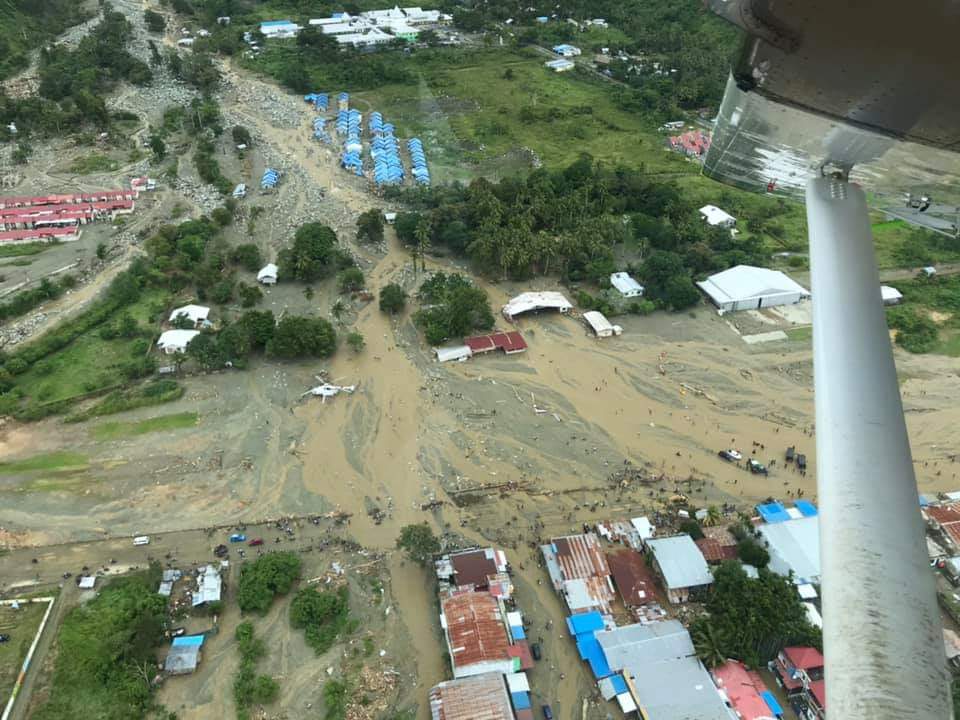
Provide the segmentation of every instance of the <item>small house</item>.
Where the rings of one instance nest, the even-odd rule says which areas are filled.
[[[698,209],[701,215],[709,225],[717,227],[732,228],[736,225],[736,218],[716,206],[710,205],[706,205]]]
[[[652,554],[654,569],[662,579],[670,602],[676,604],[687,602],[690,598],[691,594],[713,583],[713,578],[703,554],[688,534],[652,539],[646,543]]]
[[[881,291],[881,298],[884,306],[890,306],[899,304],[903,298],[902,294],[895,288],[884,285],[883,284],[880,289]]]
[[[438,347],[433,349],[439,363],[454,361],[461,362],[468,360],[472,355],[472,352],[469,346],[465,345],[458,346]]]
[[[604,338],[622,334],[622,330],[621,326],[612,324],[603,314],[598,311],[588,311],[583,314],[584,320],[593,331],[598,338]]]
[[[258,272],[257,277],[258,282],[264,285],[274,285],[277,283],[278,275],[278,268],[274,263],[269,263]]]
[[[937,272],[935,267],[931,266],[927,266],[922,268],[922,274],[926,277],[931,277],[935,276]]]
[[[166,331],[162,333],[157,342],[157,347],[166,354],[185,353],[189,344],[200,332],[196,330],[175,329]]]
[[[397,216],[397,212],[384,212],[384,219],[387,224],[392,225],[395,223]]]
[[[173,323],[181,318],[185,318],[191,322],[194,328],[206,324],[210,310],[208,307],[191,304],[174,309],[169,316],[169,322]]]
[[[245,184],[241,183],[234,188],[232,193],[232,197],[236,199],[241,199],[245,197],[247,189]]]
[[[611,274],[610,279],[611,285],[625,298],[643,297],[644,287],[640,284],[626,272],[618,272]]]
[[[580,56],[582,52],[580,48],[574,46],[569,44],[560,44],[552,48],[554,53],[566,58]]]
[[[545,62],[545,66],[557,73],[569,71],[575,68],[575,63],[569,60],[561,58]]]
[[[556,310],[563,314],[568,313],[573,306],[562,293],[553,291],[545,292],[525,292],[511,299],[502,309],[503,315],[509,320],[513,320],[517,315],[528,312],[549,309]]]

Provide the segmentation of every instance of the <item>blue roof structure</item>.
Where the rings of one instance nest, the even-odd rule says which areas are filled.
[[[567,618],[567,625],[572,635],[578,636],[584,633],[591,633],[595,631],[604,629],[604,622],[601,614],[596,611],[574,615]]]
[[[569,51],[576,49],[572,45],[564,43],[553,47],[553,52],[560,54]]]
[[[527,692],[516,692],[511,694],[511,699],[515,710],[531,709],[531,703],[529,695]]]
[[[797,500],[795,506],[804,517],[813,517],[818,515],[818,511],[815,505],[809,501],[805,500]]]
[[[578,636],[577,643],[578,652],[581,658],[587,661],[596,679],[599,680],[612,674],[603,651],[595,636],[583,634]]]
[[[510,626],[510,632],[512,637],[514,641],[522,640],[526,638],[523,628],[520,626]]]
[[[761,696],[775,717],[782,717],[784,713],[782,708],[771,691],[767,690],[761,693]]]
[[[265,21],[260,23],[261,27],[275,27],[279,26],[292,25],[292,21],[288,20],[278,20],[276,21]]]
[[[279,171],[267,167],[261,179],[261,188],[266,189],[275,187],[280,177]]]
[[[205,635],[196,635],[194,636],[185,636],[174,638],[172,642],[172,647],[191,646],[202,646],[205,639]]]
[[[620,694],[628,691],[628,687],[624,678],[620,673],[615,675],[611,676],[612,685],[614,690],[616,694]]]
[[[783,505],[777,502],[757,505],[756,508],[763,520],[768,523],[774,523],[783,522],[791,519]]]

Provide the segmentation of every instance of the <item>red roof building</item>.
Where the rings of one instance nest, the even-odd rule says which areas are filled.
[[[489,588],[491,579],[506,571],[507,567],[506,557],[503,551],[487,548],[458,553],[449,555],[454,575],[453,578],[456,585],[462,587],[468,587],[479,590],[485,590]]]
[[[824,657],[816,648],[792,646],[785,648],[779,653],[771,668],[780,683],[789,695],[800,694],[814,682],[823,679],[824,667]]]
[[[503,676],[498,673],[488,673],[478,676],[441,682],[431,689],[429,699],[432,720],[514,720],[510,699]]]
[[[737,551],[736,546],[728,545],[723,545],[716,539],[706,537],[695,541],[695,543],[700,550],[707,562],[713,564],[718,564],[726,560],[737,559]]]
[[[516,663],[510,653],[510,639],[499,601],[488,593],[469,591],[455,591],[441,600],[441,624],[445,632],[454,678],[461,678],[490,672],[509,673],[514,670]]]
[[[960,546],[960,511],[956,504],[940,506],[929,506],[923,509],[928,519],[932,520],[949,538],[955,545]]]
[[[534,660],[527,640],[519,640],[509,647],[508,652],[509,656],[519,662],[519,668],[514,667],[522,671],[533,669],[534,665]]]
[[[750,671],[739,661],[729,660],[722,665],[715,668],[712,672],[715,682],[741,720],[769,720],[772,716],[772,711],[761,695],[767,688],[758,673]]]
[[[606,555],[614,583],[626,607],[634,607],[644,605],[656,601],[653,591],[654,585],[652,574],[644,558],[640,553],[630,549],[624,549]]]
[[[54,239],[69,240],[77,240],[80,236],[80,231],[78,227],[74,226],[69,226],[65,227],[45,227],[26,229],[0,231],[0,243],[18,243],[34,241]]]
[[[811,682],[807,694],[809,704],[816,713],[818,718],[822,719],[826,717],[826,693],[825,682],[823,679]]]
[[[512,331],[508,332],[499,332],[491,334],[468,337],[464,339],[464,343],[468,346],[473,354],[480,354],[498,349],[509,355],[526,351],[528,347],[520,332]]]
[[[810,647],[804,647],[792,646],[784,648],[783,654],[789,662],[794,668],[808,672],[822,671],[825,662],[822,653],[817,649]]]

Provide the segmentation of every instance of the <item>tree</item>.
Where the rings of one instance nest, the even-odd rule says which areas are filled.
[[[353,265],[352,260],[337,248],[337,237],[332,229],[319,223],[308,223],[303,225],[296,231],[292,247],[283,250],[279,253],[278,264],[282,275],[310,283],[328,277],[339,269]]]
[[[234,248],[231,254],[231,261],[250,272],[256,272],[263,266],[263,261],[261,253],[258,246],[252,242],[238,245]]]
[[[268,609],[275,595],[283,595],[288,592],[300,574],[302,564],[298,555],[290,551],[271,552],[259,557],[253,562],[244,564],[241,568],[237,591],[237,602],[243,612],[255,611],[262,614]]]
[[[356,267],[350,267],[340,271],[337,276],[337,281],[339,289],[341,293],[358,291],[364,288],[364,277],[362,271]]]
[[[394,227],[398,238],[404,245],[413,246],[416,242],[415,232],[421,220],[422,216],[417,213],[398,213],[394,223]]]
[[[706,605],[707,615],[696,620],[691,627],[693,638],[703,638],[712,633],[718,654],[725,658],[736,658],[755,668],[763,665],[787,645],[809,645],[822,648],[822,639],[819,632],[809,624],[805,610],[791,580],[761,568],[757,579],[750,579],[738,561],[727,561],[714,571],[714,580]],[[698,650],[706,652],[708,658],[713,652],[702,641]]]
[[[357,240],[361,242],[375,243],[378,244],[384,242],[384,223],[382,211],[374,208],[363,213],[358,217],[357,224]]]
[[[96,255],[98,259],[103,260],[106,258],[108,251],[108,246],[103,242],[99,242],[96,247]]]
[[[244,313],[239,319],[236,324],[244,327],[250,338],[253,345],[264,349],[273,336],[276,324],[274,315],[271,310],[259,311],[250,310]]]
[[[319,656],[331,648],[338,635],[345,629],[349,616],[349,591],[345,584],[336,589],[320,590],[315,587],[306,587],[297,592],[290,606],[290,622],[292,627],[304,630],[306,640]]]
[[[339,298],[331,305],[330,313],[334,318],[338,324],[341,322],[343,314],[346,312],[346,304]]]
[[[703,525],[710,527],[718,525],[722,519],[722,515],[719,509],[716,505],[710,505],[707,509],[707,513],[706,517],[703,521]]]
[[[422,43],[430,47],[438,45],[440,40],[439,36],[435,30],[427,29],[420,32],[417,38],[418,42]]]
[[[405,292],[397,283],[390,283],[383,288],[380,293],[379,304],[380,311],[392,314],[396,314],[404,309],[407,297]]]
[[[235,125],[231,131],[232,139],[236,145],[246,145],[249,149],[252,145],[252,139],[249,130],[243,126]]]
[[[166,156],[167,152],[166,145],[160,135],[156,134],[151,134],[149,142],[151,150],[156,160],[161,162]]]
[[[738,558],[746,564],[751,565],[757,568],[765,568],[769,564],[770,558],[768,551],[753,538],[748,537],[738,543],[737,550]]]
[[[692,518],[685,520],[679,524],[679,530],[682,532],[687,534],[695,540],[704,539],[704,534],[698,522]]]
[[[422,270],[426,272],[425,259],[426,253],[430,246],[431,234],[431,224],[428,218],[421,217],[414,231],[414,235],[416,242],[416,254],[419,255]],[[414,269],[416,269],[416,258],[414,261]]]
[[[365,340],[362,334],[356,331],[349,332],[346,339],[347,343],[355,353],[359,353],[365,348]]]
[[[241,305],[244,308],[250,308],[254,306],[262,300],[263,294],[259,287],[246,284],[241,282],[238,287]]]
[[[676,275],[668,279],[663,294],[662,298],[667,305],[672,309],[676,311],[682,310],[692,306],[698,303],[700,299],[700,295],[692,281],[686,274]]]
[[[441,548],[440,542],[428,524],[424,523],[407,525],[401,528],[401,533],[396,542],[397,547],[406,551],[409,558],[420,564],[425,566],[432,561],[433,557],[440,552]]]
[[[144,11],[144,17],[148,30],[153,33],[162,33],[165,29],[166,22],[164,16],[154,11],[148,9]]]
[[[286,316],[277,324],[272,337],[268,342],[266,348],[269,355],[283,359],[294,359],[306,357],[324,358],[333,354],[336,348],[336,336],[333,326],[325,319],[293,316]]]
[[[692,638],[697,654],[708,668],[712,669],[723,664],[727,660],[723,650],[727,644],[726,639],[722,637],[716,626],[707,619],[695,626]]]
[[[414,319],[423,328],[427,341],[435,346],[450,338],[464,336],[475,330],[488,330],[494,326],[494,318],[485,292],[471,284],[467,279],[458,274],[436,273],[423,283],[420,290],[421,300],[430,306],[419,311]]]

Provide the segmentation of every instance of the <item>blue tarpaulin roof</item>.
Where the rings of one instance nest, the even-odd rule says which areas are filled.
[[[511,626],[510,630],[512,636],[514,640],[522,640],[526,638],[523,628],[519,626]]]
[[[782,505],[777,502],[757,505],[757,510],[765,522],[770,523],[774,523],[783,522],[789,520],[790,516]]]
[[[616,694],[620,694],[629,691],[625,680],[623,676],[619,674],[611,676],[611,679],[613,688]]]
[[[593,635],[581,634],[577,640],[577,646],[580,657],[588,662],[595,678],[599,680],[612,674],[602,649],[599,643]]]
[[[204,635],[198,635],[194,636],[184,636],[173,639],[172,644],[173,647],[188,646],[200,646],[204,643],[205,637]]]
[[[589,633],[598,630],[602,630],[604,626],[602,615],[597,611],[574,615],[567,618],[567,625],[572,635],[579,635],[582,633]]]
[[[529,694],[525,692],[516,692],[511,694],[511,698],[515,710],[530,709],[531,705]]]
[[[761,696],[774,715],[779,717],[783,715],[784,711],[770,690],[768,690],[761,693]]]
[[[804,517],[813,517],[818,515],[818,511],[815,505],[809,501],[803,500],[798,500],[795,504],[796,507]]]

